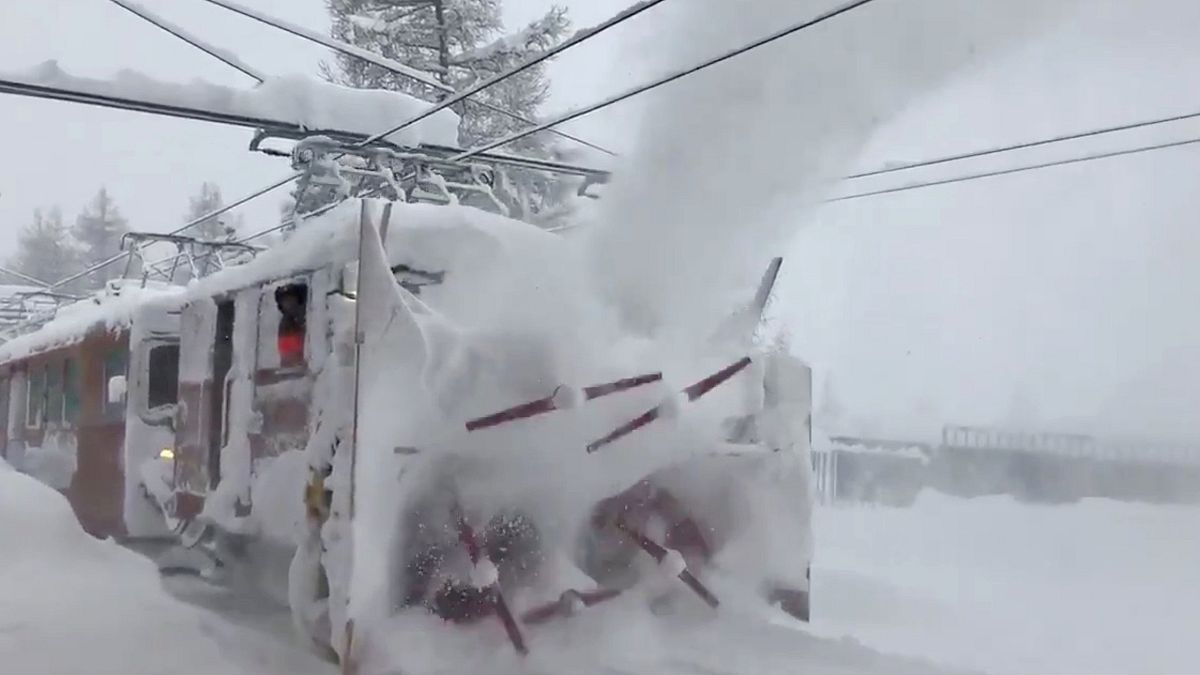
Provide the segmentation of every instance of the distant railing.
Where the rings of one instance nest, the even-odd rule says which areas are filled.
[[[942,435],[942,447],[951,449],[990,450],[1041,453],[1055,456],[1105,461],[1186,465],[1200,465],[1200,445],[1127,441],[1102,441],[1086,434],[1035,433],[985,427],[945,426]]]
[[[829,505],[837,502],[838,466],[839,453],[836,449],[818,450],[814,449],[811,453],[813,472],[813,480],[814,500],[820,505]]]

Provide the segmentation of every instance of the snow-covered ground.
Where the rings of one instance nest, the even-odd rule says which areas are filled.
[[[1029,506],[1002,497],[963,501],[925,492],[913,508],[837,507],[818,509],[815,518],[817,553],[814,570],[814,632],[828,636],[850,635],[875,649],[924,657],[945,664],[998,675],[1179,675],[1200,671],[1200,509],[1089,500],[1066,506]]]
[[[336,673],[336,669],[310,656],[276,632],[261,630],[177,600],[164,590],[152,562],[114,543],[95,540],[82,531],[64,497],[0,461],[0,663],[2,672],[56,675],[269,675],[275,673],[301,675]]]
[[[839,506],[817,510],[814,624],[806,630],[780,615],[773,626],[744,622],[732,614],[692,628],[666,650],[676,656],[654,672],[944,675],[951,673],[1079,675],[1180,674],[1194,672],[1200,650],[1192,632],[1200,625],[1200,509],[1093,501],[1050,507],[1022,505],[1004,497],[964,501],[925,493],[911,509]],[[227,599],[192,597],[215,612],[181,602],[164,589],[151,562],[110,542],[97,541],[82,533],[64,499],[56,492],[0,463],[0,663],[16,672],[60,674],[309,674],[337,672],[287,638],[285,620]],[[524,671],[516,657],[490,666],[495,671]],[[624,663],[637,664],[638,641],[631,635]]]
[[[185,604],[164,589],[151,562],[113,543],[95,540],[82,532],[65,500],[58,493],[0,462],[0,659],[5,672],[107,675],[332,675],[337,669],[316,660],[279,630],[269,611],[256,616],[249,604],[190,593],[189,598],[216,611]],[[638,644],[635,636],[617,626],[617,632],[634,639],[615,654],[617,663],[637,663],[641,647],[672,656],[652,672],[712,675],[720,673],[804,673],[808,675],[948,675],[945,671],[914,660],[883,655],[846,640],[829,640],[805,635],[781,617],[778,626],[741,623],[736,615],[718,618],[681,635],[668,646]],[[489,672],[538,672],[536,655],[525,662],[514,656],[484,665]],[[427,649],[443,643],[431,635]],[[574,663],[571,672],[583,672],[584,664]],[[439,626],[435,632],[458,630]]]

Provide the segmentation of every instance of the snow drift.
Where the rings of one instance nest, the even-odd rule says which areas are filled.
[[[962,500],[926,491],[910,509],[863,506],[818,509],[813,519],[820,546],[814,563],[815,609],[812,631],[825,636],[851,636],[871,647],[924,658],[995,675],[1126,675],[1133,672],[1178,675],[1194,671],[1200,651],[1193,634],[1200,623],[1200,587],[1194,581],[1200,562],[1200,509],[1090,499],[1068,506],[1032,506],[1004,496]]]
[[[183,604],[163,592],[153,563],[111,542],[97,541],[82,530],[65,498],[35,480],[15,471],[0,459],[0,595],[3,599],[3,612],[0,616],[0,659],[7,672],[60,674],[87,673],[121,673],[125,675],[181,675],[199,673],[215,675],[262,675],[272,673],[327,673],[328,667],[270,636],[225,625],[218,617]]]

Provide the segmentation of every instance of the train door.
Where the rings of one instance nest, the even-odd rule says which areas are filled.
[[[214,425],[219,423],[223,400],[214,404],[218,386],[213,377],[216,360],[215,346],[220,342],[217,331],[219,303],[210,298],[197,298],[183,305],[180,321],[179,406],[175,431],[173,466],[170,483],[172,494],[165,510],[171,518],[185,523],[199,514],[211,487],[217,482],[210,472],[219,468],[219,458],[212,459],[212,436]]]
[[[181,521],[191,520],[202,511],[219,525],[233,527],[231,520],[245,516],[249,507],[248,485],[251,467],[245,435],[253,420],[252,383],[259,288],[255,287],[213,299],[201,298],[189,302],[183,309],[181,344],[182,348],[180,398],[184,410],[178,430],[173,516]]]
[[[228,377],[233,364],[234,348],[235,305],[233,300],[224,300],[217,303],[216,321],[212,345],[212,368],[209,379],[212,385],[207,422],[207,465],[210,488],[215,488],[222,478],[221,451],[227,440],[227,404],[230,399],[233,380]]]
[[[180,373],[182,355],[181,332],[181,310],[177,299],[143,304],[136,311],[127,341],[102,341],[93,346],[88,380],[99,375],[107,393],[97,407],[85,402],[85,418],[89,427],[108,434],[115,429],[122,440],[123,452],[121,456],[124,475],[123,518],[128,536],[138,538],[164,536],[167,532],[162,515],[171,498],[176,470],[177,427],[182,416]]]

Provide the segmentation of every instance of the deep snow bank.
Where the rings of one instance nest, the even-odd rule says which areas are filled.
[[[327,673],[333,669],[308,657],[294,646],[276,643],[273,639],[224,624],[219,617],[181,603],[163,592],[153,563],[113,543],[97,541],[82,531],[64,497],[0,461],[0,659],[4,672],[67,675],[79,673],[134,675],[243,675]]]
[[[814,567],[814,629],[823,634],[852,636],[875,648],[922,657],[998,675],[1127,675],[1131,673],[1178,675],[1194,672],[1200,657],[1194,630],[1200,623],[1200,586],[1195,582],[1200,565],[1200,509],[1091,500],[1068,506],[1029,506],[1004,497],[962,500],[924,492],[913,508],[842,507],[818,509],[814,517],[818,547]]]

